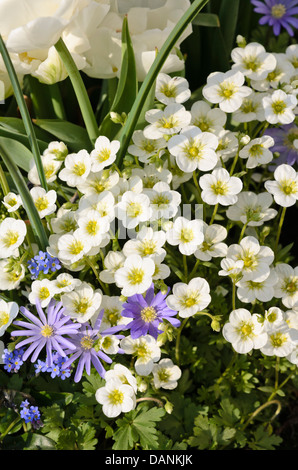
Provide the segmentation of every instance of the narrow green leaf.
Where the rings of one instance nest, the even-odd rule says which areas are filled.
[[[0,137],[0,154],[7,169],[14,182],[20,196],[21,196],[23,204],[31,225],[34,234],[36,238],[36,242],[43,251],[45,251],[48,244],[48,239],[43,225],[37,210],[35,206],[25,181],[20,171],[15,162],[10,155],[9,152],[11,148],[11,143],[10,139]]]
[[[195,0],[177,23],[171,32],[158,53],[147,75],[144,80],[129,114],[126,122],[121,131],[119,136],[121,144],[118,154],[116,162],[119,165],[125,155],[133,133],[135,129],[147,97],[155,81],[158,74],[171,51],[174,47],[182,33],[208,1],[209,0]]]
[[[38,119],[34,121],[37,126],[51,134],[56,138],[60,140],[65,143],[70,150],[74,152],[78,152],[79,150],[84,149],[91,151],[93,147],[88,136],[86,129],[76,124],[67,121],[56,119]]]
[[[41,160],[40,152],[34,131],[32,122],[24,98],[20,84],[9,54],[7,50],[4,42],[0,34],[0,51],[10,79],[14,92],[15,97],[18,104],[31,147],[38,173],[41,185],[46,191],[48,188],[47,183],[44,172],[43,166]]]
[[[19,133],[10,131],[0,126],[0,137],[8,138],[8,139],[16,141],[21,143],[26,149],[30,151],[30,145],[27,136]],[[29,167],[29,160],[25,158],[24,160],[20,159],[19,159],[17,163],[19,167],[28,172],[30,168]],[[42,152],[48,147],[48,143],[37,140],[39,147]],[[32,152],[30,157],[34,158]]]
[[[196,16],[192,23],[193,25],[211,27],[220,27],[220,21],[218,15],[210,13],[201,13]]]
[[[221,28],[222,35],[228,52],[229,54],[233,47],[235,39],[236,25],[237,27],[239,8],[240,0],[222,0],[220,6],[219,17]]]
[[[87,91],[84,84],[82,77],[67,47],[62,39],[58,39],[60,40],[55,44],[55,47],[60,56],[60,57],[63,62],[69,76],[71,82],[78,101],[79,106],[82,114],[90,141],[91,141],[93,144],[99,135],[98,126],[96,120]]]
[[[122,54],[120,75],[114,99],[108,113],[103,120],[99,128],[99,133],[106,136],[111,139],[115,137],[119,130],[119,124],[116,124],[111,121],[110,112],[120,113],[124,112],[128,114],[136,98],[138,91],[138,85],[136,73],[136,69],[134,52],[129,32],[127,17],[124,17],[122,29]]]
[[[33,155],[29,149],[19,141],[8,138],[4,138],[6,139],[1,139],[2,145],[4,145],[7,153],[12,156],[14,163],[19,167],[28,172],[30,168],[30,163],[34,160]]]

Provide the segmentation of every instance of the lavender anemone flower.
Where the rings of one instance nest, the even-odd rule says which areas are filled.
[[[273,166],[268,169],[275,169],[277,165],[284,163],[289,165],[293,165],[298,162],[298,149],[294,146],[294,141],[298,139],[298,127],[293,123],[273,128],[268,128],[264,133],[264,135],[270,135],[274,140],[274,145],[269,149],[273,152],[277,152],[281,155],[278,158],[273,160]]]
[[[42,309],[38,298],[36,301],[36,308],[39,318],[30,312],[25,307],[21,307],[20,312],[31,322],[15,321],[14,325],[26,328],[26,330],[18,330],[10,332],[12,336],[27,336],[27,338],[16,345],[17,349],[31,343],[22,356],[24,362],[32,353],[31,362],[35,362],[38,358],[40,353],[45,346],[46,350],[46,362],[49,367],[53,365],[53,353],[57,351],[61,356],[66,357],[64,350],[66,348],[73,350],[76,347],[63,335],[70,335],[75,336],[81,325],[72,321],[70,317],[64,315],[65,309],[61,302],[56,303],[54,299],[50,301],[46,315]]]
[[[294,36],[294,32],[293,27],[295,30],[298,26],[298,20],[295,16],[298,12],[298,0],[266,0],[262,1],[258,0],[251,0],[251,3],[255,6],[254,11],[263,15],[258,22],[262,25],[267,24],[273,28],[273,32],[276,37],[280,34],[281,28],[284,28],[290,36]]]
[[[125,317],[132,318],[132,321],[125,325],[119,325],[115,327],[111,327],[108,331],[117,331],[130,329],[131,338],[135,339],[148,334],[152,336],[156,339],[161,332],[158,328],[164,319],[169,321],[174,327],[179,327],[181,323],[177,318],[173,318],[178,312],[169,308],[165,300],[166,297],[169,291],[165,294],[160,291],[158,294],[154,295],[154,285],[153,283],[147,291],[145,297],[140,294],[136,294],[128,298],[126,302],[123,305],[124,309],[120,314]]]
[[[101,338],[111,334],[108,330],[100,331],[100,328],[104,312],[104,310],[101,310],[92,328],[88,322],[82,324],[78,334],[73,335],[71,339],[75,347],[75,351],[71,350],[65,352],[70,353],[74,353],[65,362],[61,369],[69,367],[75,360],[79,358],[79,360],[74,378],[75,383],[81,380],[84,369],[85,369],[87,374],[90,375],[91,367],[91,362],[102,378],[104,378],[106,372],[100,360],[100,359],[109,364],[112,364],[112,359],[100,349]],[[117,353],[123,354],[125,352],[119,347]],[[123,335],[115,335],[117,339],[122,339]]]

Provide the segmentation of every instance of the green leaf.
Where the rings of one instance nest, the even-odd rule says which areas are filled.
[[[211,27],[220,27],[220,21],[218,15],[210,13],[199,13],[193,21],[192,23],[193,25]]]
[[[44,172],[43,166],[41,160],[40,152],[34,130],[32,122],[23,94],[17,75],[6,47],[5,43],[0,34],[0,51],[11,82],[15,97],[18,104],[19,108],[23,121],[30,144],[32,152],[35,162],[40,182],[42,187],[46,190],[48,189],[47,183]]]
[[[142,84],[131,109],[125,124],[120,131],[119,137],[121,145],[117,156],[116,165],[120,163],[126,154],[132,135],[135,129],[144,105],[157,76],[168,56],[174,47],[182,33],[208,1],[209,0],[195,0],[177,23],[171,32],[158,53]]]
[[[6,139],[1,139],[1,142],[7,153],[12,156],[14,162],[17,166],[21,168],[27,172],[29,171],[31,162],[34,161],[33,155],[31,151],[19,141],[8,138],[4,138]]]
[[[37,126],[51,134],[61,141],[73,152],[77,152],[80,150],[85,149],[90,152],[93,148],[93,147],[86,130],[82,127],[73,123],[67,121],[55,119],[37,119],[33,121]]]
[[[119,131],[119,125],[111,121],[110,112],[121,113],[129,113],[138,93],[138,85],[136,73],[136,69],[134,52],[129,32],[127,17],[124,16],[122,30],[122,54],[120,76],[115,96],[111,108],[99,127],[99,133],[106,136],[110,139],[114,138]]]
[[[0,136],[0,154],[9,173],[12,178],[20,196],[21,196],[24,207],[32,227],[33,232],[36,239],[36,242],[43,251],[45,251],[48,244],[48,238],[45,230],[37,210],[35,206],[26,183],[20,171],[15,162],[12,158],[9,152],[11,148],[11,140]],[[21,156],[20,154],[18,158]]]
[[[221,27],[221,30],[226,47],[229,54],[234,45],[236,28],[238,20],[239,8],[240,0],[222,0],[220,5],[219,18],[220,23]]]
[[[129,413],[122,419],[118,419],[116,422],[118,428],[113,437],[115,442],[112,448],[115,450],[129,450],[133,448],[134,443],[140,442],[142,449],[158,449],[158,431],[156,428],[156,423],[159,422],[166,413],[164,409],[155,407],[150,409],[146,406],[143,406]]]

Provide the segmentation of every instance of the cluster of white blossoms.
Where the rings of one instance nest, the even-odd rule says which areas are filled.
[[[277,260],[275,249],[266,244],[265,230],[276,221],[278,214],[296,203],[298,191],[298,175],[293,166],[283,163],[270,173],[266,170],[276,156],[271,150],[275,139],[254,129],[293,123],[297,109],[294,57],[298,56],[298,47],[290,46],[284,54],[267,53],[260,44],[253,43],[232,50],[232,69],[228,72],[211,74],[202,90],[204,98],[186,107],[191,94],[185,78],[160,73],[156,83],[156,108],[147,111],[145,128],[134,131],[122,171],[117,166],[118,141],[99,136],[91,153],[84,149],[71,154],[63,142],[51,142],[42,159],[49,190],[45,191],[40,184],[34,163],[28,175],[32,199],[49,233],[48,253],[61,263],[61,271],[31,281],[26,262],[26,253],[32,248],[38,255],[38,247],[28,245],[27,223],[12,216],[23,206],[20,197],[13,193],[7,194],[2,202],[9,215],[0,223],[0,284],[2,290],[20,290],[29,302],[47,306],[53,297],[61,301],[72,321],[93,323],[99,312],[104,310],[101,329],[128,325],[130,319],[121,315],[124,301],[135,295],[144,296],[153,283],[155,289],[167,294],[166,303],[182,320],[205,313],[211,317],[212,295],[217,287],[231,281],[230,318],[223,318],[223,336],[237,352],[243,354],[258,348],[263,354],[288,358],[294,364],[298,363],[298,268]],[[163,323],[159,325],[160,335],[157,339],[148,333],[136,338],[129,334],[121,338],[111,335],[111,351],[121,349],[124,355],[132,356],[133,372],[116,364],[107,372],[106,385],[97,391],[96,398],[107,416],[113,417],[135,408],[137,391],[145,389],[149,382],[156,388],[174,389],[182,371],[168,358],[163,357],[163,343],[168,325]],[[7,307],[0,319],[1,333],[15,315],[15,310]],[[252,124],[251,136],[238,130],[238,124]],[[190,200],[185,199],[185,188],[191,193]],[[210,280],[205,266],[213,268]],[[233,125],[226,128],[228,117]]]
[[[191,4],[188,0],[60,0],[54,2],[50,0],[0,0],[0,23],[1,33],[11,57],[20,81],[28,73],[43,83],[52,84],[67,78],[67,71],[54,45],[61,37],[71,54],[78,69],[83,70],[89,77],[102,78],[119,77],[121,67],[122,45],[121,39],[123,19],[126,15],[135,55],[138,81],[143,81],[155,58],[156,50],[160,49],[174,26]],[[184,61],[178,51],[181,43],[192,31],[191,24],[179,39],[164,65],[163,70],[168,73],[184,69]],[[4,64],[1,59],[0,64],[0,79],[4,84],[6,98],[13,92]]]

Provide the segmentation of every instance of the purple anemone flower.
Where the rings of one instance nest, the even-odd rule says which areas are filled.
[[[75,383],[81,380],[84,369],[85,369],[87,374],[90,375],[91,367],[91,362],[102,378],[104,378],[106,372],[100,360],[110,364],[112,363],[112,359],[100,349],[100,339],[111,334],[108,330],[100,331],[100,328],[104,312],[104,310],[101,310],[92,328],[88,322],[82,324],[78,333],[72,336],[71,339],[75,348],[65,352],[74,353],[65,362],[61,370],[68,367],[77,359],[79,359],[74,379]],[[125,352],[119,347],[117,353],[123,354]],[[117,339],[122,339],[124,335],[115,335]]]
[[[72,350],[76,348],[71,341],[64,336],[67,335],[76,335],[81,325],[73,322],[69,316],[64,315],[65,309],[60,301],[57,303],[53,298],[50,302],[46,314],[42,310],[39,300],[37,299],[36,304],[36,308],[39,318],[30,312],[25,307],[21,307],[20,312],[31,322],[15,321],[14,325],[26,328],[25,330],[18,330],[10,332],[12,336],[27,336],[27,338],[16,345],[16,348],[20,348],[30,343],[30,345],[23,354],[22,359],[24,362],[32,353],[31,362],[35,362],[38,358],[41,351],[46,347],[46,362],[49,367],[53,365],[53,353],[57,351],[61,356],[65,357],[65,347]]]
[[[258,22],[262,25],[267,24],[273,28],[273,33],[277,36],[280,34],[281,28],[284,28],[290,36],[294,36],[294,32],[293,27],[295,30],[298,26],[298,19],[294,15],[298,15],[298,0],[251,0],[251,3],[255,6],[254,10],[255,12],[263,15]]]
[[[277,152],[281,155],[277,159],[273,160],[273,166],[268,169],[275,169],[279,165],[283,163],[290,165],[293,165],[298,162],[298,149],[294,146],[294,141],[298,139],[298,127],[293,123],[281,126],[273,128],[267,128],[263,135],[268,135],[272,137],[275,143],[270,149],[273,152]]]
[[[167,320],[175,327],[179,327],[181,323],[177,318],[173,318],[178,312],[169,308],[165,299],[169,291],[165,295],[160,291],[158,294],[154,295],[154,285],[153,283],[147,291],[145,297],[140,294],[136,294],[128,298],[123,305],[124,309],[120,314],[124,317],[132,318],[132,321],[125,325],[120,325],[110,328],[109,331],[117,331],[130,329],[131,338],[135,339],[148,334],[152,336],[156,339],[161,332],[158,328],[160,324],[163,320]]]

